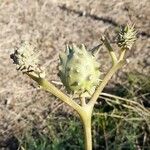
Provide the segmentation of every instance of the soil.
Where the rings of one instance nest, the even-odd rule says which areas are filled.
[[[10,58],[10,55],[18,45],[20,45],[21,41],[28,40],[35,42],[40,52],[41,63],[46,69],[47,79],[51,81],[60,81],[57,75],[58,71],[57,70],[58,58],[59,52],[65,50],[65,43],[75,43],[80,44],[84,43],[88,49],[90,49],[99,44],[101,35],[105,33],[110,37],[110,40],[115,47],[114,43],[115,31],[119,26],[129,23],[134,23],[137,31],[138,31],[138,37],[131,51],[127,53],[128,61],[127,65],[117,74],[119,79],[123,72],[137,71],[146,75],[149,75],[150,71],[150,11],[150,0],[125,0],[127,1],[119,0],[71,0],[33,0],[35,1],[27,0],[0,0],[0,30],[1,28],[0,37],[0,147],[3,147],[7,146],[7,142],[10,137],[16,136],[20,136],[34,125],[42,131],[45,125],[45,120],[50,113],[54,113],[64,107],[64,104],[57,100],[51,95],[43,91],[30,79],[21,73],[15,70],[15,67]],[[100,53],[99,60],[102,65],[103,70],[105,72],[110,62],[106,49],[103,48]],[[66,112],[73,112],[67,106]],[[57,83],[56,86],[60,87]]]

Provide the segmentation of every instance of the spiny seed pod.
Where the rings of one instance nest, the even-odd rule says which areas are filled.
[[[117,43],[119,47],[126,49],[131,49],[131,48],[134,43],[136,39],[136,34],[137,34],[134,28],[134,26],[127,25],[127,26],[120,28],[120,30],[117,37]]]
[[[42,78],[46,77],[45,76],[45,72],[38,66],[39,59],[38,61],[38,54],[36,52],[35,46],[32,46],[34,45],[27,41],[25,42],[23,42],[20,47],[15,50],[13,54],[10,55],[11,59],[13,59],[15,65],[16,63],[17,67],[17,70],[20,70],[25,73],[26,72],[35,72],[33,73],[37,75]]]
[[[74,44],[71,45],[73,46],[67,46],[66,49],[65,53],[60,54],[59,74],[61,80],[65,87],[68,92],[72,92],[71,91],[77,94],[83,94],[87,93],[90,95],[92,95],[94,91],[100,80],[99,78],[100,74],[99,68],[99,64],[96,60],[96,57],[93,55],[89,51],[88,52],[83,44],[81,48],[78,47]]]

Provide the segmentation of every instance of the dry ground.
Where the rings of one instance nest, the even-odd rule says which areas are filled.
[[[73,42],[80,44],[80,43],[84,43],[89,49],[99,44],[101,34],[105,32],[109,33],[110,36],[114,37],[114,31],[116,28],[129,22],[135,23],[136,28],[138,31],[138,38],[131,52],[128,53],[128,57],[129,63],[124,67],[123,72],[136,70],[142,73],[149,75],[150,71],[150,13],[150,1],[148,0],[95,0],[26,0],[0,0],[0,140],[3,145],[4,141],[13,134],[18,135],[24,131],[25,127],[33,127],[30,125],[34,122],[38,128],[43,128],[45,124],[43,120],[48,114],[52,112],[52,108],[56,107],[54,111],[61,108],[61,103],[57,101],[47,93],[46,93],[34,87],[37,86],[28,78],[15,70],[15,67],[9,57],[9,56],[13,51],[15,47],[19,45],[22,40],[30,40],[36,42],[41,54],[41,62],[47,69],[47,78],[50,80],[58,80],[56,67],[58,62],[58,52],[64,50],[66,43]],[[102,49],[99,58],[102,64],[104,71],[109,62],[108,59],[109,58],[105,49]],[[112,42],[115,39],[111,38]]]

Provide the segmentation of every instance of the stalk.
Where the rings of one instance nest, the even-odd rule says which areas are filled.
[[[91,118],[92,117],[88,118],[88,120],[83,122],[84,132],[85,146],[85,150],[92,150],[92,140],[91,127]]]
[[[85,149],[86,150],[92,150],[92,135],[91,131],[92,133],[91,126],[91,122],[93,107],[92,107],[88,105],[87,105],[83,107],[83,110],[80,114],[81,119],[83,124],[84,134]]]
[[[108,72],[104,78],[101,83],[96,90],[93,95],[88,104],[89,105],[95,106],[94,105],[96,102],[99,96],[106,85],[111,78],[117,70],[123,66],[124,62],[123,60],[119,62],[118,63],[113,65],[112,67]]]
[[[35,81],[45,90],[54,95],[61,100],[70,106],[80,114],[81,110],[82,112],[82,107],[78,104],[65,94],[62,92],[52,84],[45,79],[41,78],[35,76],[30,73],[26,73],[27,75]]]

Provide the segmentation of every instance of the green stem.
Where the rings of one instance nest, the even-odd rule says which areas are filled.
[[[126,49],[120,49],[120,52],[119,61],[123,60],[126,52]]]
[[[26,73],[27,75],[35,81],[45,90],[49,92],[57,97],[70,106],[75,110],[77,111],[83,123],[84,130],[85,144],[85,150],[92,150],[92,143],[91,126],[91,119],[93,107],[89,106],[85,104],[85,99],[83,99],[84,101],[84,105],[82,107],[76,103],[76,102],[71,99],[66,95],[63,93],[52,84],[50,83],[46,80],[42,78],[40,78],[37,76],[31,73]]]
[[[85,143],[85,150],[92,150],[92,140],[91,127],[91,118],[89,118],[88,121],[84,122],[83,123],[84,129]]]
[[[41,78],[38,77],[30,73],[26,73],[26,74],[39,84],[43,89],[49,92],[57,97],[64,102],[70,106],[79,113],[79,116],[81,111],[82,111],[82,107],[79,105],[74,101],[62,92],[52,84],[45,79]]]
[[[84,103],[84,105],[82,107],[76,103],[76,102],[71,99],[66,95],[63,93],[52,84],[50,83],[46,80],[42,78],[40,78],[37,76],[31,73],[26,73],[27,75],[35,81],[45,90],[49,92],[57,97],[67,104],[73,108],[77,111],[83,123],[84,130],[85,142],[85,150],[92,150],[92,143],[91,126],[91,119],[93,107],[89,106]]]
[[[115,52],[111,46],[107,38],[106,37],[102,36],[101,40],[104,44],[107,49],[108,50],[112,60],[112,63],[115,64],[117,63],[117,58]]]
[[[113,75],[117,70],[123,66],[124,62],[123,60],[119,62],[118,63],[113,65],[112,67],[106,75],[99,86],[98,87],[94,93],[88,104],[89,105],[95,106],[93,105],[97,102],[96,101],[104,88]]]
[[[86,104],[85,97],[80,97],[81,102],[81,106],[86,106]]]
[[[81,116],[80,116],[83,123],[84,131],[84,136],[85,146],[85,150],[92,150],[92,140],[91,125],[91,119],[93,107],[86,105],[87,106],[83,107],[83,112],[81,114]]]

